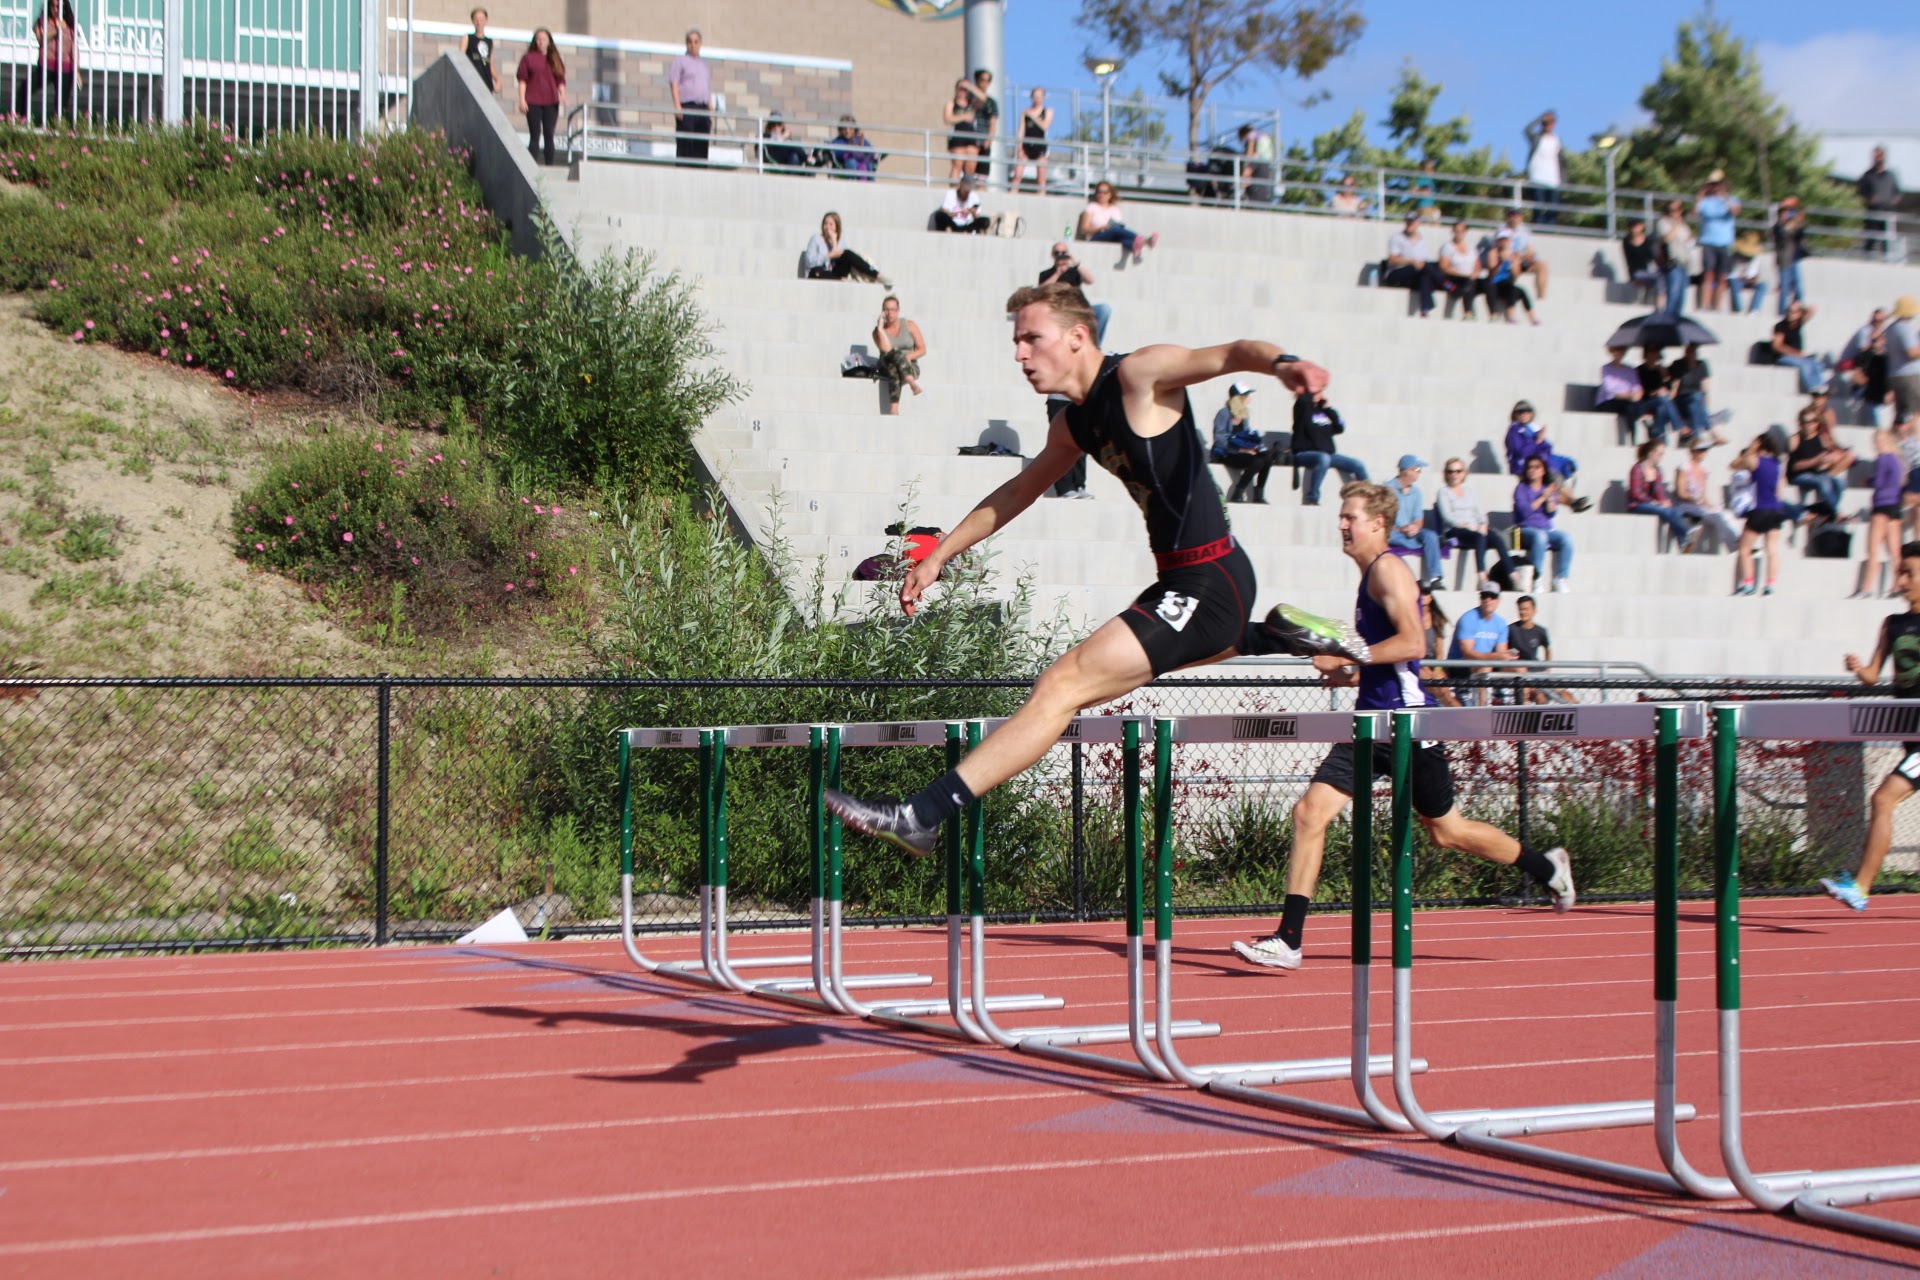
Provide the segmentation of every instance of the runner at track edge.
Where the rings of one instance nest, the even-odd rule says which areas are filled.
[[[1862,663],[1856,654],[1847,654],[1844,665],[1866,686],[1878,683],[1882,665],[1890,661],[1894,697],[1904,699],[1920,698],[1920,540],[1903,544],[1895,582],[1907,604],[1907,611],[1886,617],[1870,662]],[[1875,878],[1891,844],[1894,810],[1920,787],[1920,741],[1906,741],[1901,758],[1871,796],[1868,832],[1858,869],[1852,873],[1842,872],[1819,881],[1829,895],[1856,911],[1865,911]]]
[[[1104,354],[1095,341],[1095,315],[1078,287],[1055,283],[1017,290],[1008,300],[1016,360],[1034,391],[1069,402],[1050,422],[1046,444],[1030,466],[986,496],[907,576],[901,588],[901,607],[910,617],[949,559],[1008,525],[1086,453],[1120,480],[1143,515],[1160,576],[1122,614],[1106,622],[1042,673],[1024,704],[953,769],[907,801],[866,802],[829,790],[825,802],[850,828],[887,841],[918,857],[933,851],[940,825],[967,805],[1040,759],[1080,710],[1110,702],[1173,670],[1216,662],[1241,651],[1256,590],[1252,562],[1235,540],[1195,424],[1187,387],[1227,375],[1268,373],[1293,393],[1316,393],[1326,385],[1328,372],[1267,342],[1245,339],[1199,349],[1157,343],[1126,354]]]
[[[1433,705],[1420,676],[1420,657],[1427,647],[1416,580],[1404,561],[1390,550],[1387,534],[1398,509],[1398,495],[1381,485],[1358,481],[1342,487],[1339,520],[1342,549],[1361,571],[1352,640],[1343,652],[1313,654],[1312,663],[1331,687],[1358,686],[1355,710],[1389,710]],[[1293,810],[1293,841],[1282,918],[1274,934],[1251,942],[1234,941],[1232,950],[1250,963],[1289,971],[1302,965],[1302,932],[1322,864],[1328,827],[1354,798],[1354,749],[1351,743],[1334,743]],[[1456,806],[1454,783],[1443,742],[1415,742],[1410,772],[1412,807],[1433,843],[1505,865],[1515,865],[1546,888],[1557,912],[1571,909],[1576,897],[1567,851],[1557,847],[1544,854],[1528,849],[1499,828],[1463,816]],[[1340,631],[1340,624],[1280,607],[1274,611],[1294,626],[1325,634]],[[1390,774],[1393,754],[1390,743],[1378,740],[1373,747],[1375,777]],[[1272,640],[1281,621],[1271,618],[1263,629]]]

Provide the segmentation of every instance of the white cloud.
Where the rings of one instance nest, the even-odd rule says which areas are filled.
[[[1913,90],[1913,68],[1920,63],[1920,36],[1903,36],[1867,31],[1822,34],[1792,45],[1764,41],[1755,45],[1767,87],[1787,105],[1800,126],[1814,130],[1920,130],[1920,97]]]

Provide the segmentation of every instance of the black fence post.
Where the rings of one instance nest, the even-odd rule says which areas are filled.
[[[1074,917],[1076,921],[1084,921],[1088,918],[1086,909],[1083,822],[1083,744],[1075,740],[1070,746],[1071,760],[1071,857],[1073,889]]]
[[[377,946],[387,945],[389,938],[389,854],[391,681],[382,672],[377,691],[377,753],[374,941]]]

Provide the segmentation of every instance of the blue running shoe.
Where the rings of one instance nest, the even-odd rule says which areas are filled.
[[[1857,888],[1852,873],[1843,872],[1832,878],[1822,878],[1820,882],[1827,894],[1857,912],[1867,910],[1869,898]]]

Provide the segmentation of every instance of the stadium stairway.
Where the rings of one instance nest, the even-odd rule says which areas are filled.
[[[989,191],[986,208],[1023,217],[1021,238],[945,235],[924,229],[940,192],[914,187],[597,162],[570,181],[562,170],[542,171],[548,208],[582,255],[637,248],[696,283],[725,363],[751,390],[702,426],[697,447],[744,528],[764,537],[777,524],[803,572],[821,560],[832,583],[888,544],[884,532],[911,493],[910,522],[948,527],[1023,463],[1018,458],[957,456],[958,448],[996,440],[1031,458],[1044,440],[1043,408],[1012,362],[1004,298],[1047,266],[1048,246],[1077,218],[1078,201]],[[1599,271],[1618,251],[1598,240],[1541,234],[1536,243],[1554,271],[1540,326],[1412,318],[1407,293],[1363,285],[1364,267],[1384,254],[1388,223],[1138,203],[1122,213],[1129,226],[1164,237],[1141,265],[1125,261],[1117,245],[1075,244],[1078,258],[1097,275],[1089,296],[1113,306],[1109,351],[1160,340],[1198,346],[1241,336],[1268,338],[1332,370],[1331,397],[1349,425],[1342,446],[1385,480],[1406,451],[1434,463],[1422,483],[1431,502],[1444,458],[1468,458],[1475,493],[1490,512],[1511,506],[1501,442],[1515,400],[1531,400],[1560,451],[1576,459],[1594,511],[1558,517],[1577,547],[1571,594],[1540,597],[1557,656],[1643,663],[1661,673],[1838,674],[1842,653],[1868,649],[1886,601],[1850,601],[1857,563],[1805,557],[1804,536],[1786,550],[1773,598],[1732,598],[1732,554],[1665,551],[1655,518],[1624,513],[1621,491],[1633,456],[1611,415],[1581,411],[1611,331],[1643,309]],[[1082,626],[1118,612],[1153,576],[1138,515],[1115,481],[1093,468],[1088,502],[1045,499],[989,544],[1000,588],[1031,571],[1041,611],[1060,608]],[[1338,552],[1333,475],[1322,507],[1303,508],[1284,468],[1274,470],[1266,505],[1233,505],[1231,520],[1257,565],[1260,612],[1281,599],[1336,615],[1352,609],[1354,570]],[[829,208],[842,214],[848,243],[884,271],[928,342],[923,397],[905,396],[901,417],[885,417],[879,384],[838,376],[843,357],[866,346],[885,290],[877,285],[799,279],[801,249]],[[1801,398],[1791,369],[1747,364],[1749,347],[1771,335],[1772,303],[1762,315],[1700,317],[1717,333],[1711,403],[1734,414],[1724,433],[1737,443],[1774,424],[1790,425]],[[1920,290],[1920,270],[1814,259],[1804,273],[1818,313],[1807,328],[1814,349],[1835,354],[1872,307]],[[1291,400],[1271,379],[1255,378],[1254,427],[1288,430]],[[1841,437],[1860,457],[1845,510],[1864,509],[1872,429],[1847,425]],[[1443,600],[1453,615],[1473,606],[1473,574],[1448,559]],[[1225,397],[1226,380],[1192,389],[1196,417],[1204,433]],[[1709,454],[1718,486],[1734,448]],[[1851,525],[1857,562],[1865,525]]]

